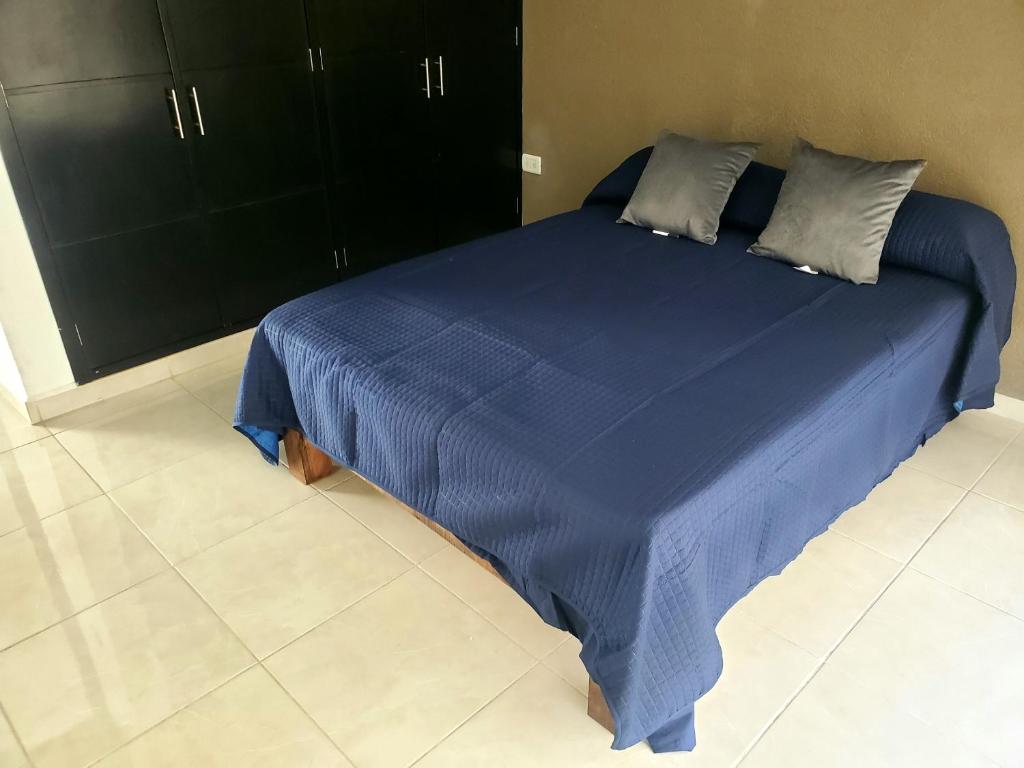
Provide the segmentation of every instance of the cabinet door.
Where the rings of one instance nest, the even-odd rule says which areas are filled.
[[[187,97],[187,120],[194,142],[199,178],[210,209],[219,210],[323,186],[309,48],[302,0],[218,0],[165,0],[177,64]]]
[[[217,282],[222,313],[227,323],[239,323],[255,321],[272,309],[292,299],[318,289],[334,281],[336,269],[331,240],[326,223],[328,216],[326,197],[322,189],[213,213],[210,229],[211,247],[217,255]],[[333,253],[330,259],[322,258],[323,253]],[[304,258],[304,254],[315,254],[316,258]]]
[[[436,193],[439,204],[438,230],[440,245],[451,245],[511,228],[519,224],[521,90],[517,0],[425,0],[426,27],[434,90],[431,102],[431,123],[437,163]]]
[[[207,265],[208,255],[185,143],[176,129],[174,103],[166,98],[174,86],[169,74],[20,89],[8,94],[10,115],[50,243],[56,271],[81,343],[81,354],[90,371],[75,371],[79,381],[95,374],[221,327]]]
[[[141,356],[154,357],[183,341],[214,331],[220,327],[220,317],[209,274],[201,224],[197,217],[61,247],[54,249],[55,262],[82,342],[82,352],[87,364],[96,372],[105,373]]]
[[[174,85],[169,75],[153,76],[19,90],[7,96],[11,118],[51,242],[60,245],[96,238],[196,215],[197,203],[185,143],[175,130],[176,118],[173,103],[167,99]]]
[[[302,0],[219,0],[165,0],[176,67],[185,89],[187,119],[218,280],[218,289],[226,325],[252,320],[282,302],[336,279],[329,219],[323,203],[325,184],[305,10]],[[278,289],[268,290],[274,278]]]
[[[313,0],[318,61],[323,56],[323,90],[330,135],[332,205],[344,211],[348,260],[355,270],[362,271],[433,250],[436,244],[431,170],[423,22],[421,0]]]
[[[7,90],[36,85],[82,81],[167,72],[169,66],[156,3],[131,0],[1,0],[0,5],[0,80]]]

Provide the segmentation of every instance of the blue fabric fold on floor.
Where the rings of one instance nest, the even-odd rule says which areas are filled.
[[[615,748],[647,739],[655,751],[689,750],[696,744],[693,704],[712,687],[723,667],[715,627],[722,615],[764,577],[777,573],[840,513],[858,502],[958,410],[992,404],[999,352],[1008,331],[1005,283],[1013,275],[1008,243],[1001,253],[976,254],[973,248],[996,247],[994,233],[932,237],[931,245],[894,231],[906,255],[888,258],[876,287],[807,275],[746,252],[750,231],[731,225],[722,231],[717,246],[665,238],[615,223],[622,207],[599,199],[576,211],[511,232],[377,271],[287,304],[266,317],[255,334],[240,391],[236,423],[272,461],[284,429],[298,429],[322,450],[454,533],[488,559],[548,623],[572,631],[584,643],[581,656],[616,716]],[[942,217],[924,203],[906,222],[922,222],[919,239]]]

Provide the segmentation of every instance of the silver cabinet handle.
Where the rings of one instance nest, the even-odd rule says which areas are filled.
[[[200,106],[196,87],[192,86],[190,90],[190,97],[194,113],[195,120],[194,123],[196,128],[201,136],[205,136],[205,129]]]
[[[322,47],[319,47],[318,50],[319,56],[320,70],[321,72],[325,71],[324,61],[324,57]]]
[[[420,65],[425,70],[426,86],[423,90],[426,92],[428,101],[431,97],[431,89],[430,66],[430,59],[426,57]]]
[[[172,107],[174,120],[173,129],[179,139],[184,139],[184,133],[182,125],[180,111],[176,95],[175,88],[167,88],[165,91],[165,97]]]
[[[437,87],[442,97],[445,95],[445,82],[444,71],[443,56],[439,56],[436,62],[438,66],[439,70],[439,75],[440,83]]]

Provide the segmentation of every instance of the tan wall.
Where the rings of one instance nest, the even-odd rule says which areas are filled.
[[[761,140],[766,143],[757,159],[784,167],[795,134],[836,151],[881,159],[924,157],[930,161],[918,188],[968,199],[995,210],[1008,223],[1019,255],[1024,253],[1024,0],[524,0],[524,151],[544,156],[544,176],[524,176],[524,213],[528,221],[576,207],[592,186],[630,152],[652,142],[661,127],[708,138]],[[1019,285],[1014,337],[1005,354],[1001,392],[1024,398],[1024,287]]]

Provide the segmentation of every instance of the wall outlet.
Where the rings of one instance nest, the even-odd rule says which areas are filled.
[[[523,153],[522,158],[522,169],[524,172],[536,175],[542,175],[542,157]]]

